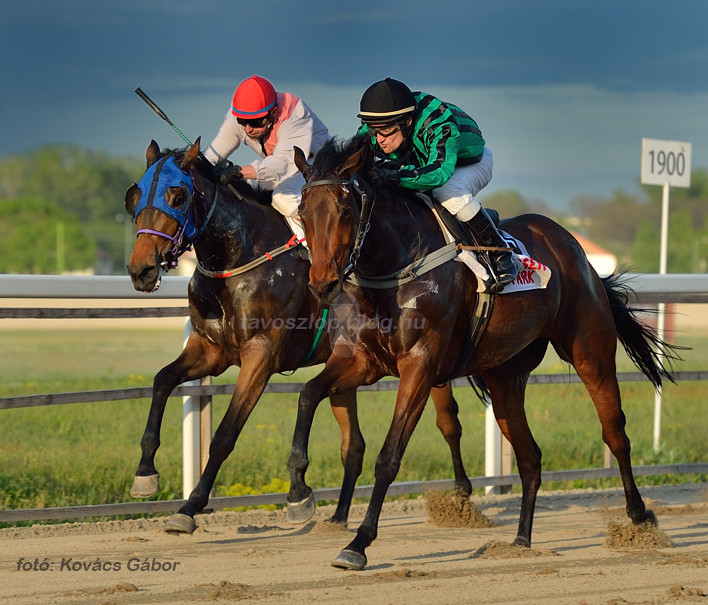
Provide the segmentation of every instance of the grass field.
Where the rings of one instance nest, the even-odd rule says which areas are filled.
[[[139,443],[147,416],[149,399],[114,402],[77,404],[1,411],[0,434],[0,508],[9,509],[78,505],[130,501],[129,491],[140,454]],[[117,327],[74,330],[66,329],[4,329],[0,323],[0,396],[111,389],[151,385],[154,373],[178,355],[183,340],[180,331],[173,328],[134,329],[129,320],[118,320]],[[652,447],[654,395],[649,383],[622,383],[622,389],[635,465],[708,461],[708,418],[704,410],[708,383],[690,382],[666,386],[663,396],[661,453],[655,454]],[[582,385],[529,386],[526,404],[530,425],[543,452],[545,471],[603,466],[603,445],[594,408]],[[213,492],[217,496],[264,491],[288,480],[286,466],[296,411],[297,394],[272,394],[263,396],[220,473]],[[434,410],[429,405],[406,451],[398,481],[451,478],[450,452],[435,426]],[[316,488],[340,485],[339,432],[325,401],[316,414],[311,441],[309,483]],[[169,400],[156,464],[163,480],[159,499],[181,498],[181,399]],[[373,483],[374,462],[391,417],[395,392],[361,394],[360,415],[367,448],[361,484]],[[484,473],[484,408],[470,388],[455,389],[464,430],[462,451],[468,474],[476,476]],[[684,332],[677,337],[677,344],[690,347],[677,370],[703,370],[708,368],[708,337]],[[554,355],[548,355],[538,373],[568,372]],[[317,370],[310,368],[272,379],[283,382],[303,382]],[[219,423],[229,399],[222,395],[214,400],[214,427]],[[686,481],[687,477],[643,477],[639,483]],[[216,382],[235,382],[238,369],[232,368]],[[618,356],[619,371],[635,371],[623,355]],[[602,482],[544,486],[616,485],[613,479]]]

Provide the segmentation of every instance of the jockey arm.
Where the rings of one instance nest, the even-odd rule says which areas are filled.
[[[238,149],[244,137],[243,130],[238,124],[233,115],[229,112],[226,116],[216,136],[204,152],[204,155],[209,162],[214,165],[226,162],[230,155]]]
[[[405,188],[419,190],[430,190],[439,187],[448,181],[454,172],[457,161],[459,133],[453,124],[445,123],[433,133],[427,131],[415,133],[411,142],[413,147],[412,153],[419,158],[419,166],[408,164],[401,167],[397,174],[400,179],[399,186]]]
[[[304,104],[299,103],[288,118],[275,125],[264,143],[250,139],[234,117],[228,113],[217,135],[204,153],[205,157],[214,165],[222,163],[244,143],[262,158],[241,166],[242,178],[266,182],[279,182],[297,170],[293,162],[293,146],[299,146],[307,155],[312,155],[313,141],[313,120],[309,110],[305,110]],[[266,148],[269,140],[276,141],[271,154],[266,156]]]
[[[310,112],[303,103],[299,101],[289,118],[275,125],[270,137],[275,137],[275,145],[272,149],[272,153],[260,160],[255,161],[250,164],[257,176],[257,181],[265,181],[278,182],[295,173],[297,169],[294,164],[294,146],[299,147],[310,159],[314,152],[315,123]]]

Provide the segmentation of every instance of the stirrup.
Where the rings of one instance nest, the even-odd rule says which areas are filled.
[[[493,260],[488,256],[488,267],[491,278],[489,289],[491,293],[496,294],[502,292],[505,286],[511,283],[518,277],[519,273],[522,268],[521,264],[511,251],[502,254],[509,254],[510,267],[503,267],[504,271],[499,271],[502,275],[498,275],[497,266],[502,263],[502,255]]]

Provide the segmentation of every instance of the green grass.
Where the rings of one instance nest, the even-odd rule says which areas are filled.
[[[130,501],[129,490],[140,455],[139,444],[149,408],[149,399],[1,410],[0,435],[0,508],[9,509],[79,505]],[[0,332],[0,396],[110,389],[151,385],[154,373],[180,353],[182,337],[178,330],[136,330],[126,322],[118,329],[64,330],[4,330]],[[652,447],[654,395],[649,383],[622,383],[622,392],[635,465],[707,461],[708,418],[704,411],[708,385],[700,381],[665,387],[662,414],[662,450],[657,456]],[[604,454],[599,425],[593,405],[581,384],[529,386],[526,407],[531,427],[543,453],[544,470],[560,470],[602,466]],[[286,466],[297,406],[297,394],[267,394],[256,407],[232,453],[221,469],[213,491],[216,496],[225,496],[234,485],[258,491],[278,480],[288,481]],[[450,452],[435,426],[434,406],[427,407],[405,454],[397,481],[451,478]],[[316,413],[311,440],[308,481],[313,488],[339,486],[342,473],[339,455],[339,431],[325,401]],[[164,418],[161,447],[156,459],[162,485],[158,499],[181,498],[182,416],[180,398],[170,398]],[[363,474],[358,484],[373,484],[375,460],[392,416],[395,391],[360,394],[360,419],[367,446]],[[462,450],[468,473],[473,476],[484,474],[484,408],[470,388],[455,389],[464,430]],[[678,344],[693,347],[678,370],[698,370],[708,368],[708,338],[683,335]],[[284,382],[303,382],[317,370],[310,368],[272,379]],[[567,368],[550,353],[539,371],[567,373]],[[219,423],[230,398],[221,395],[213,400],[214,427]],[[619,485],[614,479],[600,482],[553,484],[544,487]],[[672,477],[645,477],[638,480],[639,484],[680,480]],[[234,367],[217,381],[234,382],[238,373]],[[634,371],[630,363],[619,354],[619,371]]]

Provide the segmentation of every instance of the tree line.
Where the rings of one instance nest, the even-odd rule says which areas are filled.
[[[134,229],[123,207],[126,188],[141,177],[145,168],[144,161],[130,157],[115,157],[103,152],[89,151],[75,146],[51,145],[20,154],[6,156],[0,160],[0,228],[3,235],[0,239],[0,273],[50,274],[75,271],[94,270],[98,273],[125,273],[125,249],[133,243]]]
[[[93,271],[99,274],[124,274],[126,262],[134,241],[135,230],[123,208],[125,190],[141,177],[145,169],[144,161],[134,157],[120,157],[67,145],[49,145],[26,152],[0,158],[0,273],[56,274],[66,272]],[[659,255],[662,187],[643,186],[638,197],[619,190],[608,199],[581,195],[572,200],[567,213],[554,212],[541,200],[529,200],[512,190],[481,197],[483,205],[498,210],[502,218],[535,211],[550,216],[572,231],[579,233],[615,254],[622,266],[633,272],[656,273],[659,269]],[[692,170],[692,185],[688,189],[671,189],[667,263],[667,271],[673,273],[708,272],[708,170]]]
[[[584,236],[617,256],[619,266],[636,273],[659,273],[662,188],[655,186],[640,186],[640,195],[634,195],[618,190],[609,198],[579,195],[570,202],[570,211],[563,214],[551,211],[542,201],[525,200],[517,191],[500,192],[483,199],[485,206],[497,209],[503,218],[529,212],[536,212],[550,216],[570,230]],[[670,194],[667,248],[667,273],[708,273],[708,171],[704,169],[692,170],[691,188],[672,188]]]

